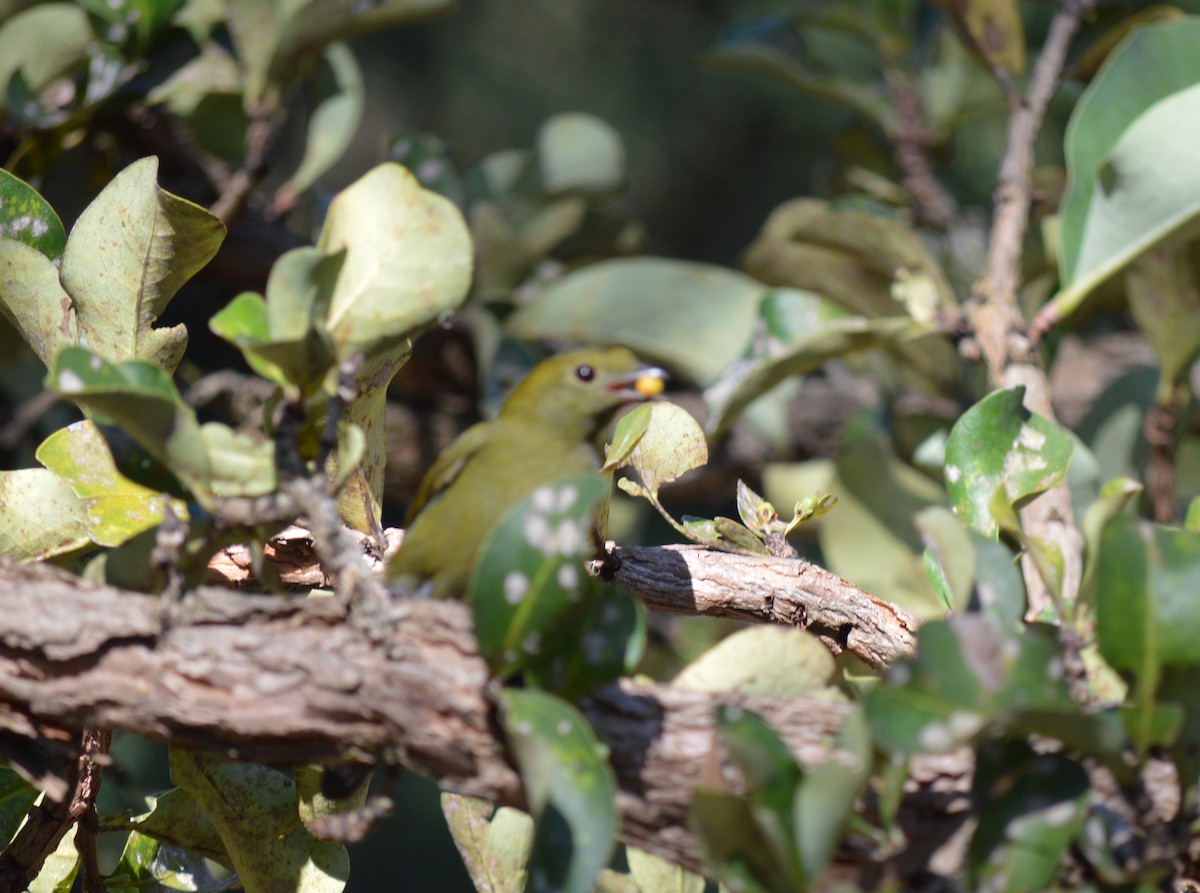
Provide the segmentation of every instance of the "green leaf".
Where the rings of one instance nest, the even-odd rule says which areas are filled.
[[[617,190],[625,180],[624,147],[617,131],[600,118],[584,113],[563,113],[550,117],[540,128],[537,139],[536,157],[543,188],[549,193],[576,192],[605,194]]]
[[[226,231],[220,221],[201,207],[162,190],[156,183],[158,159],[148,157],[132,164],[115,177],[81,215],[70,233],[62,261],[61,282],[73,301],[80,339],[91,350],[108,361],[145,360],[172,373],[183,355],[187,334],[182,324],[166,329],[151,328],[181,286],[213,257]]]
[[[22,469],[10,471],[0,471],[0,555],[22,562],[41,560],[73,552],[92,545],[89,529],[91,525],[84,505],[67,482],[52,472],[44,469]]]
[[[309,70],[311,65],[329,44],[371,32],[426,19],[448,11],[453,7],[451,0],[382,0],[368,4],[355,3],[350,0],[295,0],[281,4],[273,0],[242,0],[229,7],[230,29],[245,70],[246,109],[252,108],[265,97],[275,102],[295,80]]]
[[[7,846],[26,817],[27,813],[39,796],[39,791],[12,769],[5,766],[0,766],[0,846]]]
[[[323,384],[335,362],[334,349],[325,326],[325,318],[333,290],[345,258],[345,252],[328,255],[315,248],[306,247],[290,250],[277,259],[268,278],[265,298],[250,292],[239,295],[209,321],[210,329],[220,337],[239,347],[248,363],[256,372],[297,397],[310,394]]]
[[[898,459],[885,441],[871,437],[848,446],[836,462],[817,460],[801,463],[771,463],[764,469],[764,490],[774,505],[793,505],[816,493],[837,495],[837,508],[805,526],[813,528],[829,569],[871,592],[886,593],[888,599],[923,617],[941,616],[944,612],[925,573],[923,555],[927,545],[916,522],[923,510],[943,502],[943,491],[925,475]]]
[[[1141,750],[1159,742],[1157,691],[1165,669],[1200,666],[1200,615],[1194,595],[1200,582],[1200,533],[1151,525],[1126,516],[1116,516],[1104,527],[1095,574],[1096,633],[1102,657],[1114,668],[1133,678],[1131,710],[1126,714],[1132,738]]]
[[[148,811],[131,819],[129,824],[140,834],[232,869],[232,862],[219,833],[201,803],[190,793],[180,788],[173,788],[159,795],[147,797]]]
[[[974,797],[978,805],[980,820],[966,857],[973,888],[1006,892],[1048,890],[1059,873],[1062,856],[1083,830],[1090,787],[1087,773],[1077,762],[1059,753],[1034,754],[1024,742],[1006,749],[992,744],[980,750]]]
[[[151,456],[171,470],[203,506],[211,501],[212,470],[200,427],[192,410],[184,403],[167,374],[158,366],[148,362],[130,361],[118,364],[108,362],[84,349],[71,347],[61,350],[47,379],[47,387],[91,412],[111,419]]]
[[[702,60],[706,67],[716,70],[751,75],[776,82],[828,102],[847,107],[860,113],[886,133],[895,133],[899,125],[893,106],[877,87],[864,85],[860,80],[839,76],[811,67],[787,52],[764,42],[744,41],[707,53]]]
[[[626,464],[630,455],[648,429],[651,418],[651,404],[645,403],[639,405],[620,419],[614,429],[613,443],[606,447],[604,464],[601,469],[602,472],[610,472]]]
[[[532,819],[521,811],[507,807],[497,807],[492,803],[444,791],[441,796],[442,809],[459,853],[476,889],[490,893],[520,893],[525,889],[526,865],[532,846],[534,828]]]
[[[602,261],[569,273],[549,285],[533,302],[517,310],[508,321],[510,331],[523,338],[563,338],[589,344],[624,344],[642,355],[669,366],[687,380],[705,387],[714,383],[722,371],[743,355],[751,340],[758,308],[766,287],[739,273],[720,267],[660,258],[645,257]]]
[[[736,631],[723,639],[681,670],[671,682],[675,687],[697,691],[755,694],[779,698],[813,694],[828,689],[834,672],[834,660],[828,649],[816,637],[804,630],[771,626],[755,626]]]
[[[163,517],[163,494],[128,479],[119,472],[104,438],[91,421],[75,423],[52,434],[37,448],[36,457],[45,467],[67,483],[82,503],[86,515],[90,538],[100,546],[116,546],[136,535],[157,525]],[[175,505],[176,514],[185,514],[184,506]]]
[[[1069,180],[1061,211],[1060,291],[1052,303],[1062,316],[1071,313],[1100,283],[1159,242],[1182,229],[1200,213],[1200,186],[1194,166],[1185,161],[1195,140],[1193,123],[1200,119],[1200,62],[1193,50],[1200,33],[1200,19],[1193,17],[1139,28],[1112,53],[1075,108],[1067,130],[1065,146]]]
[[[518,765],[536,827],[528,871],[530,890],[560,890],[564,893],[589,893],[601,869],[606,866],[613,850],[618,826],[615,777],[591,728],[575,708],[554,696],[532,690],[504,689],[500,694],[501,722]]]
[[[870,319],[859,316],[818,322],[810,332],[779,349],[732,366],[704,394],[708,415],[705,428],[713,438],[719,438],[748,405],[787,379],[815,371],[833,359],[866,350],[900,343],[932,332],[931,327],[907,317]]]
[[[706,439],[696,420],[683,408],[668,402],[649,403],[649,420],[647,429],[628,456],[628,463],[637,473],[646,490],[656,499],[660,486],[674,481],[687,471],[704,465],[708,459]]]
[[[333,43],[326,47],[312,81],[316,92],[315,103],[309,114],[304,154],[297,169],[279,189],[275,197],[275,203],[289,205],[340,160],[358,132],[364,105],[362,74],[352,50],[345,43]]]
[[[327,326],[338,346],[339,357],[354,351],[370,350],[386,340],[409,335],[437,320],[443,313],[458,306],[466,296],[471,280],[472,248],[467,226],[457,208],[443,197],[423,189],[409,171],[396,164],[380,164],[338,194],[331,202],[318,247],[328,255],[344,250],[348,253],[330,303]]]
[[[1148,340],[1156,355],[1160,365],[1159,403],[1163,404],[1169,400],[1174,387],[1187,374],[1191,361],[1200,349],[1200,284],[1196,267],[1200,246],[1193,242],[1186,245],[1167,245],[1147,252],[1134,262],[1127,277],[1127,293],[1130,309],[1138,327]]]
[[[599,506],[609,495],[608,477],[594,474],[568,477],[541,488],[512,508],[494,526],[478,552],[469,587],[479,649],[497,677],[506,678],[520,672],[541,687],[575,696],[617,677],[637,661],[644,636],[644,622],[639,604],[588,575],[582,565],[592,552],[591,535]]]
[[[221,423],[211,422],[200,426],[200,437],[210,470],[210,486],[217,496],[253,498],[266,495],[274,491],[277,485],[274,446],[271,441],[241,433]]]
[[[294,785],[285,775],[262,765],[226,762],[210,755],[190,753],[175,747],[170,748],[171,779],[199,802],[217,831],[243,885],[249,890],[301,890],[310,893],[340,893],[344,888],[350,865],[345,847],[315,838],[301,824]]]
[[[0,111],[5,110],[8,84],[18,72],[33,91],[40,91],[54,79],[86,61],[93,34],[85,12],[75,3],[52,2],[39,4],[9,17],[0,28]]]
[[[38,874],[26,889],[26,893],[71,893],[79,866],[79,855],[75,845],[75,840],[78,824],[72,823],[54,851],[45,859]]]
[[[999,491],[1007,505],[1015,505],[1064,481],[1073,446],[1070,437],[1053,423],[1025,409],[1022,403],[1024,392],[1022,388],[993,392],[962,415],[952,430],[947,443],[945,471],[946,487],[956,514],[968,525],[986,536],[996,536],[999,526],[992,507],[993,498]]]
[[[59,350],[78,341],[76,319],[70,296],[62,289],[56,265],[36,248],[16,239],[0,239],[0,310],[48,369]]]
[[[106,889],[114,893],[144,889],[194,891],[210,891],[221,889],[221,883],[213,875],[204,858],[188,851],[162,842],[155,838],[135,832],[129,834],[119,860],[106,879]]]
[[[0,169],[0,238],[16,239],[36,249],[52,261],[56,261],[61,257],[66,241],[66,232],[58,216],[46,200],[31,186],[7,171]]]

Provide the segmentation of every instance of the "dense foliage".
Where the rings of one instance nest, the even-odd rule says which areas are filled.
[[[494,411],[507,383],[563,344],[621,344],[671,371],[674,390],[619,421],[598,474],[549,481],[494,522],[471,567],[469,605],[496,736],[521,777],[526,812],[447,792],[444,812],[478,890],[805,890],[839,881],[864,888],[926,886],[938,875],[965,889],[1177,888],[1196,883],[1200,782],[1200,511],[1192,365],[1200,348],[1199,185],[1192,130],[1200,115],[1200,19],[1173,5],[977,0],[714,4],[728,33],[702,57],[710,77],[749,76],[752,90],[792,89],[803,108],[833,107],[824,193],[778,200],[734,269],[714,261],[653,256],[626,187],[637,180],[636,156],[613,125],[567,109],[542,122],[530,148],[494,150],[470,166],[429,133],[391,133],[376,167],[338,174],[368,108],[354,39],[452,11],[447,0],[123,0],[0,4],[0,308],[7,323],[0,381],[12,405],[0,441],[11,468],[0,473],[0,555],[183,606],[222,553],[244,549],[258,589],[286,596],[267,544],[291,522],[304,519],[350,625],[366,617],[356,553],[319,526],[326,504],[374,550],[387,548],[388,385],[416,353],[470,347],[466,369],[482,415]],[[81,771],[63,776],[28,739],[95,762],[111,728],[11,699],[0,716],[1,883],[38,890],[101,889],[344,889],[355,835],[329,818],[370,821],[363,788],[334,804],[319,770],[233,761],[175,740],[164,723],[173,784],[139,815],[98,815]],[[796,629],[655,618],[603,568],[589,576],[586,530],[610,503],[617,542],[656,532],[731,556],[761,617],[775,618],[756,569],[811,558],[883,615],[920,618],[915,648],[893,642],[899,660],[871,658],[852,645],[862,612],[833,630],[797,614]],[[713,697],[713,737],[674,848],[658,844],[623,811],[621,766],[637,760],[588,722],[586,698],[633,675]],[[216,295],[207,328],[249,368],[229,391],[262,394],[252,413],[216,413],[196,396],[220,376],[181,323],[158,325],[173,298]],[[0,621],[0,676],[19,676],[38,649],[26,629]],[[801,754],[805,710],[819,701],[842,709],[835,731]],[[36,805],[82,799],[84,807],[32,842]],[[96,862],[98,831],[123,840],[115,865]],[[681,600],[674,613],[722,613]],[[369,758],[405,763],[402,747]],[[563,4],[583,22],[593,5]],[[680,215],[705,216],[702,196]]]

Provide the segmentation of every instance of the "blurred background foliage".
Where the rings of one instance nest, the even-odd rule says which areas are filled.
[[[422,338],[393,387],[385,522],[395,523],[422,472],[454,434],[495,404],[500,391],[536,358],[533,349],[498,329],[529,289],[596,258],[648,254],[731,267],[754,264],[748,250],[781,203],[804,195],[908,221],[894,144],[903,127],[892,100],[910,86],[922,99],[927,151],[957,208],[953,223],[925,233],[960,301],[982,272],[987,216],[1010,111],[1004,94],[952,36],[936,2],[827,3],[759,0],[462,0],[453,14],[351,39],[356,65],[335,58],[282,99],[290,115],[264,154],[265,180],[229,218],[232,229],[219,254],[163,316],[163,324],[186,323],[192,340],[179,374],[185,395],[207,414],[252,420],[268,397],[245,378],[239,354],[208,332],[208,319],[242,289],[263,290],[270,266],[284,250],[315,240],[329,199],[385,157],[406,162],[426,185],[447,195],[467,211],[482,263],[468,310]],[[705,471],[669,492],[671,507],[704,515],[731,514],[735,480],[742,477],[782,506],[815,491],[837,493],[840,503],[803,546],[807,554],[869,589],[928,616],[941,611],[920,557],[926,542],[952,553],[958,528],[948,522],[936,436],[986,389],[972,371],[899,379],[881,351],[835,363],[758,401],[718,444]],[[117,171],[146,154],[160,155],[162,187],[208,207],[220,198],[211,160],[241,161],[253,115],[233,94],[194,105],[171,76],[196,53],[193,41],[163,22],[142,32],[110,36],[119,53],[94,55],[65,96],[8,94],[8,115],[0,121],[0,156],[70,223]],[[1155,364],[1143,344],[1107,340],[1109,354],[1055,368],[1060,414],[1096,453],[1101,481],[1139,467],[1140,414],[1153,401],[1154,376],[1128,377],[1091,406],[1115,372]],[[433,787],[409,776],[398,795],[397,815],[354,855],[351,889],[374,889],[402,859],[412,889],[471,890],[442,824]],[[600,142],[617,138],[612,180],[576,190],[577,205],[558,204],[523,187],[517,158],[495,153],[538,146],[555,116],[582,111],[601,120]],[[40,401],[45,369],[0,319],[0,459],[6,469],[30,466],[37,443],[73,416],[67,407]],[[1040,222],[1064,189],[1063,141],[1067,117],[1120,21],[1147,10],[1142,2],[1105,2],[1083,33],[1038,141],[1034,213]],[[344,155],[301,190],[290,191],[324,89],[323,77],[363,102]],[[695,619],[655,624],[647,668],[662,678],[710,646],[730,625]],[[136,808],[144,787],[165,786],[156,746],[127,738],[113,747],[127,784],[105,789],[104,809]],[[1052,243],[1035,228],[1024,268],[1031,298],[1043,300],[1054,286]],[[1084,333],[1116,335],[1132,327],[1125,308],[1102,293],[1076,323]],[[618,539],[676,539],[671,529],[625,502],[614,511]],[[1176,488],[1182,503],[1200,474],[1200,438],[1182,439]],[[1056,4],[1020,4],[1029,45],[1039,45]],[[0,2],[0,25],[34,3]],[[702,401],[682,388],[672,398],[704,416]],[[506,226],[520,224],[528,255],[515,252]],[[1019,72],[1025,62],[1011,46],[998,64]],[[148,96],[172,101],[179,122],[145,101]],[[1082,348],[1066,339],[1055,345],[1063,361]],[[1200,0],[1179,0],[1172,10],[1200,14]],[[1127,403],[1139,409],[1124,427],[1113,421]],[[81,3],[93,18],[120,4]]]

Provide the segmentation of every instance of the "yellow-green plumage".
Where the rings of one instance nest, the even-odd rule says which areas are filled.
[[[445,450],[425,477],[411,507],[404,541],[389,568],[389,577],[412,584],[431,584],[434,597],[464,597],[475,556],[492,526],[509,509],[540,486],[566,476],[597,471],[602,463],[597,440],[619,406],[651,397],[658,389],[643,386],[647,377],[661,378],[661,371],[644,367],[630,351],[620,348],[582,350],[554,357],[537,366],[512,392],[495,418],[469,428]]]

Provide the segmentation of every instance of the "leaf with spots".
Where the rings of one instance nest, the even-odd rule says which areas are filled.
[[[574,707],[557,697],[533,690],[505,689],[500,694],[501,722],[524,783],[526,795],[535,823],[534,840],[527,870],[529,891],[561,891],[565,893],[588,893],[612,854],[619,823],[615,801],[618,786],[606,758],[607,753],[582,715]]]
[[[894,753],[945,752],[965,743],[1003,734],[1023,740],[1029,734],[1043,734],[1107,761],[1118,761],[1126,740],[1116,717],[1111,714],[1085,714],[1069,694],[1060,644],[1052,627],[1029,624],[1021,633],[1003,629],[989,618],[969,614],[946,621],[931,621],[920,627],[916,656],[892,666],[884,682],[866,696],[866,711],[875,743],[885,751]]]
[[[480,649],[493,672],[502,679],[524,672],[529,682],[566,694],[576,694],[613,679],[637,659],[645,627],[638,604],[588,575],[583,564],[592,552],[591,538],[597,510],[609,492],[608,478],[595,474],[567,477],[538,489],[501,518],[482,545],[468,586]]]
[[[57,262],[62,255],[67,239],[66,232],[60,219],[48,202],[31,186],[7,171],[0,169],[0,238],[17,240],[36,249],[52,262]]]
[[[61,282],[73,302],[81,342],[109,361],[144,360],[172,373],[182,357],[188,336],[183,325],[157,329],[152,326],[184,283],[213,258],[225,235],[225,226],[204,208],[161,189],[157,184],[158,160],[151,157],[136,162],[119,173],[84,211],[72,229],[62,259]]]
[[[533,822],[527,814],[511,807],[499,807],[490,802],[447,792],[441,794],[442,810],[459,853],[477,891],[484,893],[521,893],[525,888],[526,875],[525,868],[531,849],[533,834]]]
[[[1076,761],[1061,753],[1035,753],[1026,741],[1016,742],[992,742],[979,749],[973,794],[978,810],[979,821],[967,853],[967,868],[973,889],[1001,892],[1051,889],[1059,870],[1062,855],[1083,833],[1090,787],[1087,771]]]
[[[35,561],[75,552],[93,545],[89,533],[90,522],[83,501],[78,498],[68,483],[43,467],[0,471],[0,555],[15,561]]]
[[[1017,506],[1030,498],[1063,482],[1073,449],[1072,441],[1067,433],[1046,419],[1027,410],[1022,404],[1024,387],[992,393],[964,413],[952,429],[946,446],[945,467],[946,488],[955,511],[966,524],[986,536],[995,537],[999,530],[998,520],[994,515],[992,501],[1000,489],[1007,504]]]

